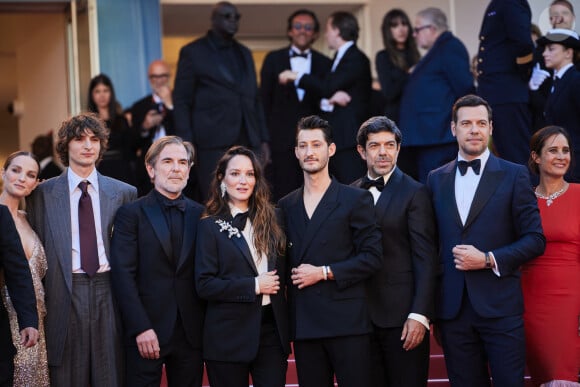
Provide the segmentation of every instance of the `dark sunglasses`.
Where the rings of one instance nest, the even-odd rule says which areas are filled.
[[[237,21],[239,21],[241,17],[241,14],[232,12],[226,12],[228,13],[219,14],[219,16],[225,19]]]

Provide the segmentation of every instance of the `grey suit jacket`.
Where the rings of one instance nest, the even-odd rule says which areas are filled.
[[[45,279],[45,291],[47,314],[45,325],[48,359],[49,366],[59,366],[62,361],[62,356],[67,334],[68,323],[71,310],[72,280],[72,261],[71,216],[67,171],[66,169],[61,175],[43,182],[27,199],[27,209],[30,223],[41,239],[46,253],[48,267]],[[135,188],[123,182],[98,174],[102,236],[107,257],[110,255],[109,245],[115,213],[120,206],[136,199],[137,193]]]

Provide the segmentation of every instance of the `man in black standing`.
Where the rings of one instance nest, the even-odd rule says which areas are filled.
[[[358,152],[366,163],[369,171],[352,185],[368,190],[374,197],[376,220],[382,232],[383,262],[381,269],[372,276],[367,287],[370,314],[373,325],[373,368],[374,386],[397,386],[420,387],[427,384],[429,361],[429,325],[434,313],[434,295],[437,269],[436,230],[433,210],[428,190],[396,167],[402,139],[401,132],[393,121],[382,115],[371,118],[362,124],[357,134]]]
[[[154,189],[147,195],[134,202],[121,207],[116,215],[111,245],[111,266],[113,289],[117,297],[124,326],[127,366],[127,386],[160,385],[163,363],[166,367],[169,386],[201,386],[203,370],[201,352],[201,331],[204,307],[195,290],[194,271],[194,258],[197,223],[203,209],[200,205],[184,196],[182,192],[186,186],[193,157],[193,147],[176,136],[165,136],[153,143],[145,158],[148,173],[154,184]]]
[[[213,9],[211,18],[212,28],[205,36],[184,46],[180,51],[174,90],[174,114],[176,134],[185,140],[193,143],[196,148],[199,186],[202,197],[207,197],[211,175],[219,159],[227,149],[233,145],[244,145],[260,153],[264,162],[269,162],[270,156],[268,137],[262,105],[260,101],[253,58],[249,49],[234,39],[239,27],[240,14],[235,6],[228,2],[218,2]]]
[[[291,45],[271,52],[266,56],[261,71],[261,91],[265,114],[270,137],[270,144],[272,152],[272,162],[266,170],[266,174],[272,185],[273,199],[276,201],[291,191],[299,187],[302,182],[302,171],[294,155],[295,133],[296,124],[301,117],[308,116],[319,112],[319,102],[322,96],[314,92],[295,87],[293,83],[283,84],[279,83],[278,75],[283,71],[289,69],[293,71],[308,73],[322,78],[330,70],[331,60],[311,47],[313,43],[318,37],[320,28],[318,19],[312,11],[305,9],[300,9],[289,15],[287,27],[287,34]]]

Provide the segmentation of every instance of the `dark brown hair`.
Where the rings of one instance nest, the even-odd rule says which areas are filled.
[[[419,61],[420,55],[412,31],[412,27],[408,16],[402,9],[392,9],[386,13],[383,19],[381,27],[383,43],[386,51],[394,65],[403,70],[406,71],[413,66]],[[397,49],[395,40],[392,33],[391,28],[397,24],[397,21],[408,27],[408,35],[405,44],[405,48],[402,50]],[[410,61],[408,64],[408,58]]]
[[[227,167],[232,158],[236,156],[245,156],[249,158],[253,166],[256,183],[252,194],[249,200],[249,219],[251,220],[254,231],[254,244],[258,254],[264,254],[269,257],[276,253],[283,254],[285,245],[285,237],[283,232],[277,221],[273,205],[270,202],[270,193],[267,182],[264,176],[260,162],[254,152],[242,146],[234,146],[227,150],[218,163],[214,172],[214,177],[210,185],[210,189],[209,198],[206,204],[205,216],[226,216],[230,215],[230,208],[228,204],[229,199],[227,193],[222,196],[220,186],[225,176]]]
[[[68,146],[71,140],[81,137],[87,129],[90,131],[100,140],[100,149],[97,163],[100,161],[107,148],[109,132],[105,125],[104,121],[99,118],[95,113],[86,112],[69,118],[62,123],[57,135],[56,151],[63,165],[68,166],[69,164],[69,159]]]

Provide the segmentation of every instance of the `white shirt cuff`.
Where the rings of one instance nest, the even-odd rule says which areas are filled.
[[[491,261],[492,261],[492,270],[496,276],[501,277],[501,273],[500,273],[498,265],[494,255],[493,252],[490,251],[489,253]]]
[[[416,313],[410,313],[408,316],[409,319],[412,319],[419,322],[426,327],[427,330],[429,330],[429,320],[424,316],[420,314]]]
[[[255,277],[255,294],[258,295],[260,294],[260,288],[258,280],[258,277]]]

